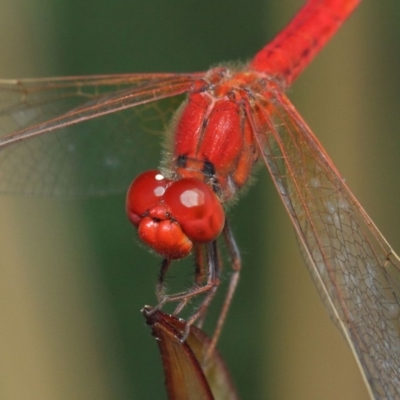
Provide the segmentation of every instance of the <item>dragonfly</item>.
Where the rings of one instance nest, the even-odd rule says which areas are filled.
[[[111,75],[40,79],[0,80],[0,191],[7,193],[62,196],[101,195],[128,189],[127,212],[141,239],[163,258],[157,292],[160,307],[168,302],[177,302],[176,314],[180,313],[194,296],[203,295],[201,305],[188,320],[188,325],[203,319],[219,284],[220,255],[218,237],[223,236],[231,259],[232,269],[227,295],[213,338],[213,347],[219,335],[237,284],[241,267],[240,254],[224,212],[246,185],[255,165],[262,164],[267,168],[295,229],[302,253],[322,300],[353,351],[372,399],[400,399],[400,260],[348,187],[324,149],[284,93],[359,4],[361,0],[308,0],[287,27],[242,67],[221,65],[206,72]],[[195,280],[190,290],[175,294],[165,294],[164,277],[173,261],[192,253],[195,260]],[[164,159],[159,166],[160,141],[165,136]]]

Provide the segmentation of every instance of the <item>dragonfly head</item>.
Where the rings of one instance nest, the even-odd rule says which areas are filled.
[[[167,180],[159,171],[151,170],[139,175],[132,183],[128,191],[126,205],[128,217],[133,224],[137,227],[139,238],[152,249],[167,259],[177,259],[185,257],[190,254],[194,243],[206,243],[216,239],[223,229],[225,222],[225,216],[223,208],[217,196],[207,184],[195,178],[185,178],[175,181]]]

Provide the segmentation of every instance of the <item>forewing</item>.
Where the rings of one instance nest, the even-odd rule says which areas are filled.
[[[134,74],[102,76],[9,81],[0,79],[0,192],[40,195],[53,195],[67,197],[85,195],[99,195],[126,190],[134,176],[144,169],[157,167],[160,149],[160,134],[164,133],[172,115],[182,100],[182,94],[190,90],[197,74]]]
[[[267,166],[295,228],[313,279],[333,319],[343,331],[354,352],[371,391],[376,399],[400,399],[400,348],[399,301],[400,263],[398,258],[345,184],[327,154],[286,97],[278,89],[271,99],[260,98],[247,106],[264,161]]]

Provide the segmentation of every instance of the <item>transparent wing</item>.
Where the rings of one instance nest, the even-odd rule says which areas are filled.
[[[377,399],[400,399],[400,327],[399,323],[400,309],[400,261],[344,182],[323,148],[288,100],[281,92],[277,90],[272,99],[261,98],[247,106],[260,147],[262,155],[296,230],[301,246],[314,281],[333,319],[342,330],[354,352],[371,393]]]
[[[153,168],[158,165],[160,146],[158,135],[163,133],[170,118],[182,100],[182,94],[188,91],[200,74],[134,74],[102,76],[59,78],[32,80],[0,80],[0,192],[63,196],[98,195],[125,190],[134,176],[146,168]]]

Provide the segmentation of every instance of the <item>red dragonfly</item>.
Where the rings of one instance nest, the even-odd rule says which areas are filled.
[[[152,170],[139,176],[130,187],[127,199],[127,211],[132,222],[138,227],[139,237],[164,258],[157,291],[160,306],[169,301],[178,301],[177,314],[193,296],[201,293],[205,295],[202,304],[189,320],[189,325],[204,315],[219,283],[219,256],[216,239],[222,232],[232,259],[233,271],[227,296],[214,338],[218,337],[239,277],[240,256],[224,214],[224,208],[247,182],[253,165],[263,162],[268,169],[296,230],[303,253],[320,294],[336,324],[340,327],[355,354],[371,395],[375,398],[400,398],[400,354],[399,331],[400,261],[346,185],[325,151],[284,94],[284,90],[291,84],[357,6],[361,0],[309,0],[287,27],[243,68],[217,67],[205,73],[177,74],[137,74],[8,81],[0,80],[0,191],[48,195],[102,194],[127,188],[135,175],[156,165],[159,151],[157,137],[168,123],[173,134],[167,141],[171,144],[159,171]],[[188,291],[171,296],[164,293],[163,278],[173,259],[183,257],[194,251],[196,270],[194,286]],[[89,157],[95,161],[89,166],[81,161]],[[92,134],[96,134],[97,140],[91,141]]]

